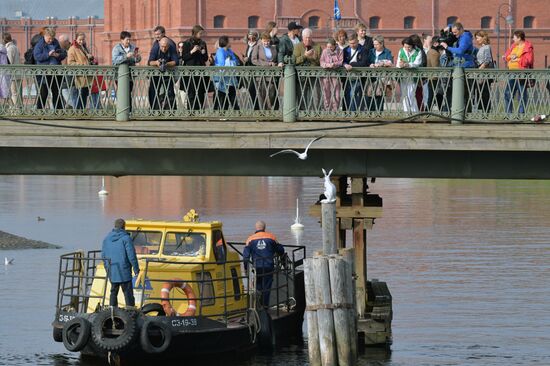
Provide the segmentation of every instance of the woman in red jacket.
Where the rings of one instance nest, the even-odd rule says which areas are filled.
[[[512,44],[503,57],[506,62],[509,70],[533,69],[534,57],[533,47],[531,43],[525,39],[525,32],[518,30],[513,33],[513,42]],[[519,113],[525,113],[528,99],[528,93],[527,89],[528,83],[528,79],[524,79],[514,78],[512,74],[505,91],[505,100],[507,113],[513,113],[513,102],[516,92],[519,94],[520,105],[519,106]]]

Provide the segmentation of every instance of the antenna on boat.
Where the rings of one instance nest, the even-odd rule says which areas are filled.
[[[291,225],[291,229],[294,230],[302,230],[304,227],[304,225],[300,223],[299,208],[299,198],[296,198],[296,216],[294,224]]]
[[[105,190],[105,180],[103,175],[102,178],[102,182],[101,189],[98,193],[99,196],[105,196],[109,194],[107,190]]]

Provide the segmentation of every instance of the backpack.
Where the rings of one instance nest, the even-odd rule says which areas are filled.
[[[24,64],[36,64],[36,63],[33,52],[34,51],[34,47],[30,47],[24,54]]]

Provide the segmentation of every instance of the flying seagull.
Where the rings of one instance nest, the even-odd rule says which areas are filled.
[[[4,265],[6,266],[14,264],[13,263],[14,259],[13,258],[11,259],[7,259],[9,258],[5,257]]]
[[[304,152],[303,153],[299,153],[295,150],[289,149],[282,150],[271,155],[270,156],[270,157],[274,157],[276,155],[283,153],[292,153],[296,155],[301,160],[306,160],[308,156],[307,154],[308,150],[312,144],[314,142],[324,137],[325,136],[322,136],[312,139],[306,147]]]

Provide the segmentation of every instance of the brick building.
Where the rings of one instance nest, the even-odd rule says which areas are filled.
[[[294,21],[316,29],[316,38],[323,43],[336,27],[351,29],[358,21],[368,25],[371,34],[382,34],[387,40],[386,44],[395,54],[403,38],[413,33],[434,33],[450,22],[461,21],[467,29],[474,31],[483,28],[490,30],[495,59],[499,47],[502,55],[509,42],[511,29],[507,22],[513,19],[513,28],[525,29],[528,39],[535,45],[536,67],[545,67],[550,53],[550,16],[548,0],[486,0],[482,2],[473,0],[409,0],[405,1],[339,0],[342,18],[338,23],[333,20],[333,1],[303,0],[299,1],[281,0],[241,0],[233,2],[226,0],[132,0],[123,2],[115,0],[105,0],[104,43],[104,53],[117,42],[119,30],[126,29],[132,31],[141,49],[147,52],[152,38],[152,28],[158,24],[165,25],[169,36],[177,40],[188,38],[193,24],[201,24],[206,28],[210,53],[215,40],[221,35],[228,35],[232,41],[233,47],[240,55],[245,47],[243,39],[249,28],[262,29],[268,21],[275,20],[279,26],[279,35],[284,32],[289,21]],[[500,25],[500,41],[498,46],[496,28]]]
[[[201,24],[206,28],[209,51],[213,52],[213,44],[220,35],[228,35],[236,51],[241,54],[245,47],[243,39],[249,28],[262,29],[268,21],[275,20],[279,26],[279,35],[284,32],[289,21],[295,21],[315,29],[316,40],[323,42],[337,27],[351,30],[358,21],[368,25],[371,34],[382,34],[386,39],[386,44],[395,54],[403,37],[415,33],[434,33],[447,24],[459,20],[470,30],[487,29],[490,33],[494,57],[503,53],[509,43],[511,29],[524,29],[528,38],[535,46],[536,68],[547,67],[550,53],[550,14],[547,10],[549,0],[487,0],[483,2],[471,0],[454,1],[448,0],[410,0],[404,1],[340,0],[342,19],[337,23],[333,18],[333,1],[304,0],[300,1],[280,0],[242,0],[232,2],[227,0],[88,0],[84,3],[96,2],[102,9],[103,19],[98,19],[90,15],[62,20],[62,15],[52,18],[38,21],[26,18],[6,17],[0,9],[0,33],[3,29],[13,33],[20,44],[28,45],[27,34],[33,31],[47,23],[58,26],[58,30],[70,34],[82,30],[90,34],[89,38],[101,61],[109,63],[111,49],[118,41],[120,30],[132,31],[136,43],[146,56],[153,38],[152,29],[157,23],[167,27],[167,34],[176,41],[188,38],[193,24]]]

